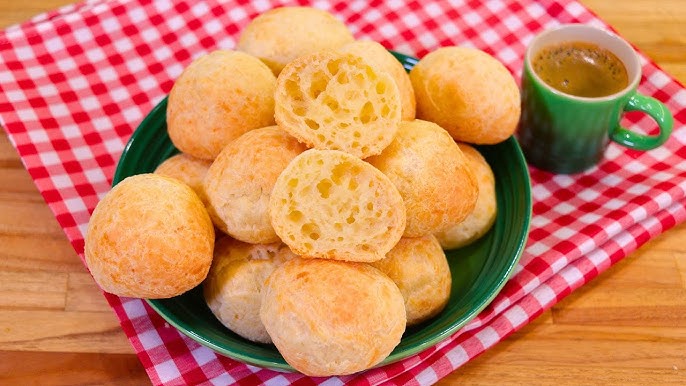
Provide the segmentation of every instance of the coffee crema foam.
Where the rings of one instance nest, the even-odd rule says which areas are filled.
[[[536,53],[532,61],[533,70],[545,83],[559,91],[568,94],[581,97],[602,97],[614,94],[626,88],[628,84],[628,77],[626,69],[621,60],[612,52],[595,44],[586,42],[566,42],[542,48]]]

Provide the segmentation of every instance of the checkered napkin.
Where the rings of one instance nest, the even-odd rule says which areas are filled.
[[[0,33],[0,119],[37,186],[78,253],[83,256],[83,235],[91,212],[110,187],[117,161],[128,139],[147,112],[169,92],[174,80],[192,59],[217,48],[233,49],[240,30],[256,15],[282,3],[263,1],[172,1],[128,0],[107,2],[92,0],[42,15]],[[641,153],[610,144],[604,162],[584,174],[570,176],[554,175],[531,168],[534,203],[530,239],[514,275],[491,305],[466,326],[441,343],[405,360],[355,375],[337,378],[309,378],[297,373],[282,373],[247,365],[219,355],[178,333],[142,301],[105,294],[154,384],[242,384],[295,382],[299,384],[426,384],[436,381],[532,320],[542,312],[653,237],[686,219],[686,90],[643,57],[644,78],[639,90],[666,103],[675,115],[676,127],[670,140],[658,149]],[[538,31],[563,23],[578,22],[610,28],[575,1],[452,1],[372,2],[347,0],[312,4],[335,14],[347,24],[357,38],[372,38],[390,49],[421,57],[438,46],[457,45],[477,47],[494,55],[519,77],[526,45]],[[648,118],[632,113],[624,120],[633,130],[651,132],[655,127]]]

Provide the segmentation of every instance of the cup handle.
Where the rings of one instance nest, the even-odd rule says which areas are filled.
[[[667,107],[657,99],[643,95],[639,93],[634,93],[624,107],[624,111],[640,111],[646,113],[655,120],[660,129],[658,135],[646,135],[634,132],[618,125],[610,137],[613,141],[632,149],[641,150],[649,150],[660,146],[666,141],[672,132],[673,124],[673,118]]]

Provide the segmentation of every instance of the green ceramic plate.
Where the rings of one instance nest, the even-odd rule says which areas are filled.
[[[531,215],[531,194],[529,176],[524,157],[515,139],[512,137],[500,144],[478,147],[493,169],[496,179],[496,189],[498,212],[494,226],[486,235],[473,244],[464,248],[447,252],[452,275],[452,290],[449,302],[443,312],[434,318],[420,325],[408,329],[397,347],[380,365],[392,363],[413,355],[445,339],[472,319],[491,302],[507,281],[521,255],[527,238]],[[148,300],[149,304],[168,322],[190,338],[220,353],[246,363],[275,369],[292,370],[273,345],[257,344],[244,339],[228,330],[218,322],[204,302],[201,289],[198,287],[180,296],[161,300]],[[115,173],[113,185],[129,176],[153,171],[161,162],[177,152],[167,135],[165,116],[167,101],[165,97],[148,115],[133,134],[124,150]],[[417,59],[393,52],[408,70],[416,63]]]

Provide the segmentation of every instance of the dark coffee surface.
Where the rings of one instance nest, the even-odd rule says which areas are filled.
[[[610,51],[592,43],[582,42],[567,42],[546,47],[536,53],[532,60],[533,69],[542,80],[550,86],[564,93],[582,97],[601,97],[611,95],[624,89],[628,84],[628,75],[625,67],[619,58]]]

